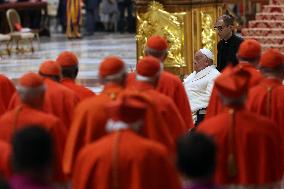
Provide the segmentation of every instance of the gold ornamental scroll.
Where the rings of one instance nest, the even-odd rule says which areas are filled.
[[[145,45],[148,38],[153,35],[159,35],[165,37],[169,45],[168,55],[166,60],[164,61],[164,65],[165,69],[168,69],[172,71],[179,72],[175,74],[181,75],[184,74],[182,70],[187,66],[185,62],[185,53],[184,43],[185,45],[184,38],[185,34],[184,33],[185,29],[184,28],[184,23],[186,12],[174,13],[170,13],[164,10],[163,5],[155,1],[149,3],[148,11],[143,14],[137,14],[137,19],[138,23],[136,36],[138,53],[138,60],[144,55],[144,51]]]
[[[214,28],[215,21],[222,13],[222,4],[217,0],[160,0],[154,1],[136,0],[137,20],[137,31],[136,35],[137,45],[137,55],[138,59],[142,56],[146,41],[152,35],[159,35],[163,36],[168,40],[169,46],[169,51],[168,58],[164,61],[165,69],[170,71],[180,76],[191,73],[193,70],[193,61],[195,52],[201,48],[205,47],[213,51],[215,58],[217,54],[217,37]]]

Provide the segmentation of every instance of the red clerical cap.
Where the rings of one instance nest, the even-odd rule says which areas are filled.
[[[60,75],[61,71],[59,64],[56,62],[51,60],[47,60],[45,61],[40,65],[39,72],[46,75],[52,75],[50,76],[54,75],[55,76]]]
[[[250,74],[242,69],[235,69],[231,66],[227,66],[221,75],[216,79],[215,84],[216,87],[219,92],[220,93],[226,97],[235,98],[241,97],[241,96],[247,92],[248,88],[248,83],[250,78]]]
[[[139,61],[136,67],[137,71],[136,69],[137,74],[143,76],[148,77],[152,77],[156,75],[160,70],[160,60],[154,57],[150,56],[146,56],[139,60]]]
[[[163,51],[167,49],[168,49],[168,45],[166,39],[160,36],[156,35],[149,37],[146,44],[147,47],[158,51]]]
[[[129,96],[125,96],[120,99],[116,101],[114,101],[110,103],[106,106],[108,114],[113,121],[122,121],[126,123],[133,123],[141,119],[144,119],[147,107],[145,104],[134,97]]]
[[[124,69],[124,63],[119,57],[113,56],[108,56],[100,63],[99,72],[100,77],[104,78],[105,77],[111,75],[117,74],[118,73]]]
[[[262,55],[260,61],[260,65],[261,67],[276,68],[282,64],[283,64],[284,60],[283,55],[278,49],[267,49]]]
[[[57,62],[61,65],[59,66],[65,67],[70,66],[74,66],[78,65],[78,59],[77,57],[73,52],[69,51],[65,51],[61,53],[60,53],[56,60],[56,62]]]
[[[261,56],[261,46],[259,42],[253,39],[246,39],[241,43],[239,48],[238,53],[237,53],[240,58],[251,59],[257,58]]]
[[[40,86],[43,85],[43,78],[39,75],[35,73],[31,72],[24,74],[19,80],[19,84],[24,87],[31,88],[35,88]]]

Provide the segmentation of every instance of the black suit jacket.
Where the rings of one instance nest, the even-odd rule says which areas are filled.
[[[229,64],[235,65],[239,63],[238,62],[236,55],[237,52],[240,45],[243,40],[243,38],[239,37],[234,34],[233,34],[230,39],[226,40],[228,41],[222,40],[220,40],[217,45],[217,68],[220,72]]]

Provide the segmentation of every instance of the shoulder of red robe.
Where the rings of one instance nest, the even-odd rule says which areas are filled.
[[[248,88],[248,82],[250,78],[250,73],[242,69],[235,69],[231,66],[227,66],[223,72],[215,81],[215,85],[218,92],[227,97],[233,98],[237,98],[240,97],[247,92]]]

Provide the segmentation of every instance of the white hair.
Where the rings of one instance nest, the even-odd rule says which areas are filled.
[[[127,123],[120,120],[116,121],[115,121],[111,119],[109,119],[106,124],[106,131],[109,132],[121,130],[126,129],[131,129],[137,132],[138,130],[139,132],[140,127],[143,126],[144,122],[143,119],[140,119],[132,123]]]
[[[26,87],[21,85],[17,86],[17,90],[19,94],[21,101],[25,102],[31,100],[37,96],[39,94],[41,94],[45,92],[45,85],[44,84],[37,87]]]
[[[126,73],[126,69],[124,64],[122,68],[121,69],[121,70],[114,74],[105,76],[106,77],[102,77],[103,80],[108,81],[117,80],[122,78],[122,76]]]

